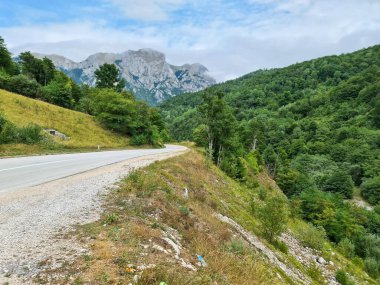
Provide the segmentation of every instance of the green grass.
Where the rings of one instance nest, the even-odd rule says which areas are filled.
[[[19,95],[0,89],[0,112],[4,114],[6,118],[15,124],[20,127],[33,123],[38,125],[46,129],[55,129],[71,138],[65,141],[55,138],[55,144],[26,146],[27,145],[0,145],[0,156],[19,154],[28,154],[44,152],[56,152],[63,149],[73,149],[94,150],[99,145],[103,148],[118,148],[127,146],[129,142],[129,138],[112,132],[103,128],[92,116],[83,113],[70,110],[44,102]]]

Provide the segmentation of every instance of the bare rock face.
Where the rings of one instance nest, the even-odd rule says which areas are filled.
[[[191,64],[185,64],[181,66],[176,66],[168,64],[163,53],[150,49],[141,49],[137,51],[130,50],[119,54],[107,53],[97,53],[78,63],[58,55],[53,55],[33,54],[37,57],[41,58],[45,56],[53,61],[56,67],[72,78],[78,83],[86,83],[91,86],[95,86],[95,79],[94,72],[101,65],[105,63],[114,63],[119,69],[122,76],[127,82],[126,89],[132,91],[138,99],[142,99],[153,105],[154,105],[166,99],[182,93],[198,91],[216,83],[214,79],[206,73],[208,73],[208,69],[199,63]]]

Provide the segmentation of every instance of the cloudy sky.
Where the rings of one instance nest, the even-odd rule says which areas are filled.
[[[261,68],[279,67],[321,56],[349,52],[380,43],[380,0],[188,0],[0,0],[0,34],[5,40],[10,50],[15,54],[26,50],[50,54],[59,54],[79,62],[94,52],[122,52],[129,49],[151,48],[164,52],[169,63],[178,65],[197,62],[202,63],[218,81],[231,79]]]

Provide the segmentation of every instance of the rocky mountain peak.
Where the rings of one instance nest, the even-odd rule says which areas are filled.
[[[145,49],[140,49],[137,51],[131,51],[131,53],[137,56],[141,56],[143,58],[148,61],[154,61],[159,60],[166,61],[166,58],[164,53],[148,48],[143,48]]]
[[[91,86],[95,85],[95,80],[94,71],[101,65],[105,63],[113,63],[117,65],[120,71],[121,75],[127,82],[126,89],[133,91],[137,98],[145,100],[154,105],[166,99],[177,95],[181,93],[194,92],[200,90],[216,83],[214,79],[208,75],[208,69],[199,63],[189,64],[185,64],[181,66],[170,65],[167,61],[164,53],[148,48],[144,48],[136,51],[129,50],[122,53],[98,53],[91,55],[83,61],[79,62],[75,62],[62,56],[56,55],[33,54],[37,57],[41,58],[45,56],[52,60],[56,67],[64,72],[78,83],[85,83]]]

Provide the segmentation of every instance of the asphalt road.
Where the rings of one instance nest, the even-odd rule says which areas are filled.
[[[133,150],[111,151],[71,154],[49,155],[0,159],[0,193],[2,193],[40,184],[54,180],[83,172],[103,166],[143,156],[185,150],[185,147],[172,145],[168,145],[164,149],[147,149]]]

